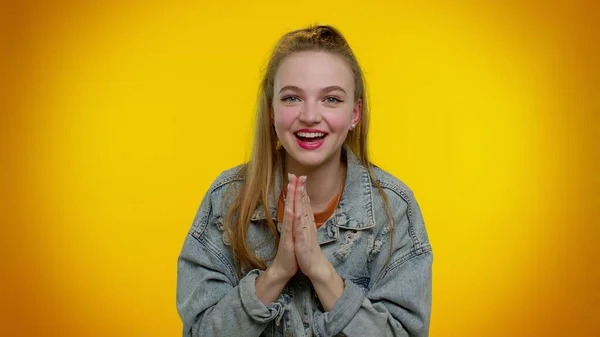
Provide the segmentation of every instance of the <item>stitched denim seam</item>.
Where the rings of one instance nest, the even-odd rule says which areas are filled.
[[[402,265],[407,262],[414,258],[429,252],[431,251],[431,246],[427,245],[418,250],[413,250],[401,256],[389,264],[384,273],[376,280],[375,284],[381,281],[386,275]]]
[[[234,181],[241,180],[244,179],[236,174],[220,179],[211,186],[207,192],[207,204],[208,210],[203,213],[207,214],[201,214],[199,220],[193,224],[191,228],[190,233],[197,232],[202,235],[206,228],[211,215],[212,215],[212,208],[213,193],[217,190],[226,185]]]
[[[411,237],[414,246],[416,250],[420,249],[421,244],[414,230],[413,222],[413,208],[411,205],[411,199],[404,190],[395,184],[393,184],[383,181],[379,180],[381,186],[386,188],[395,193],[403,199],[407,204],[407,219],[409,223],[408,230],[409,236]]]
[[[313,324],[313,325],[317,331],[318,336],[325,336],[325,334],[321,329],[318,323],[318,319],[316,318],[315,317]]]
[[[220,262],[228,268],[229,274],[229,278],[234,285],[237,281],[236,274],[233,270],[231,265],[225,255],[218,250],[206,237],[206,236],[201,234],[197,236],[193,234],[191,235],[210,253]]]
[[[215,182],[215,183],[212,187],[209,192],[211,193],[216,190],[232,182],[237,181],[244,181],[244,178],[236,173],[230,176],[224,177]]]
[[[195,233],[193,232],[199,233],[201,236],[207,227],[209,218],[212,214],[212,200],[208,199],[208,206],[205,206],[209,209],[205,211],[205,212],[198,221],[194,223],[190,230],[190,234]]]
[[[366,193],[370,194],[369,195],[368,201],[368,205],[366,205],[367,213],[368,218],[374,226],[375,222],[373,210],[373,205],[374,201],[373,198],[373,194],[372,183],[370,175],[368,171],[362,167],[363,169],[363,182],[367,189]]]

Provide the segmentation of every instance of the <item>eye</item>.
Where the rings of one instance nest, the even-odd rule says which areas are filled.
[[[339,98],[332,96],[330,96],[325,98],[325,102],[330,103],[339,103],[343,102],[342,100],[338,99]]]
[[[299,98],[295,96],[287,96],[280,99],[282,100],[280,101],[292,103],[294,102],[298,102],[299,100]]]

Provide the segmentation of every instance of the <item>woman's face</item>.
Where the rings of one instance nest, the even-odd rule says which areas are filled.
[[[360,116],[360,101],[355,102],[354,93],[354,79],[351,69],[341,57],[327,52],[315,52],[311,51],[292,54],[284,59],[277,71],[274,79],[273,120],[278,138],[289,155],[302,166],[315,167],[334,159],[339,158],[340,151],[352,124],[357,124]]]

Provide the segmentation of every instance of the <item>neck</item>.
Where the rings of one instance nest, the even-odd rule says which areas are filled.
[[[329,161],[315,167],[307,167],[302,165],[293,159],[289,154],[285,154],[284,186],[288,185],[287,174],[291,173],[298,176],[307,175],[307,181],[306,190],[311,202],[311,206],[314,212],[319,212],[324,209],[328,204],[336,195],[340,191],[343,177],[345,168],[341,161],[341,149],[340,153]]]

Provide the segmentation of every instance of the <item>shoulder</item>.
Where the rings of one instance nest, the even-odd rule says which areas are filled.
[[[225,170],[220,173],[213,181],[208,191],[208,194],[212,194],[214,192],[222,189],[233,183],[239,182],[243,182],[245,179],[245,172],[246,164],[241,164]]]
[[[246,164],[241,164],[234,167],[222,171],[213,181],[205,197],[209,199],[215,213],[215,215],[220,216],[223,211],[232,200],[232,199],[237,193],[245,180],[246,174]]]
[[[245,178],[245,170],[246,164],[240,164],[240,165],[230,168],[221,172],[212,182],[210,186],[204,195],[202,201],[194,219],[192,227],[192,231],[203,232],[211,218],[217,218],[221,217],[226,198],[229,198],[235,194],[235,191],[244,180]]]
[[[411,238],[413,247],[418,251],[421,249],[429,250],[429,241],[423,217],[420,206],[416,199],[412,189],[403,181],[386,171],[378,167],[374,167],[375,176],[385,195],[393,217],[395,230],[406,235]],[[376,198],[379,202],[375,203],[379,213],[383,214],[385,211],[385,201],[381,198]],[[375,195],[379,195],[376,185],[373,182],[373,188]]]
[[[373,170],[378,183],[386,193],[386,197],[397,199],[398,203],[402,201],[408,204],[416,202],[413,191],[406,183],[390,173],[379,167],[373,165]],[[373,183],[373,189],[377,186]]]

